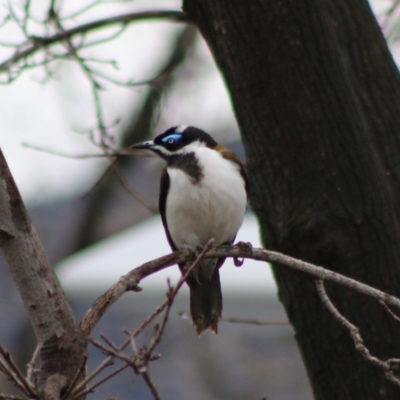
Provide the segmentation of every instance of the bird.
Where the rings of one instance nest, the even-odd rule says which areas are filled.
[[[236,154],[217,142],[206,132],[193,126],[179,125],[171,128],[151,140],[135,144],[130,148],[137,149],[146,149],[152,151],[165,161],[166,165],[162,172],[160,182],[159,209],[164,229],[170,246],[173,251],[189,249],[198,255],[211,240],[214,245],[228,245],[232,244],[243,221],[248,199],[248,183],[244,166]],[[209,328],[215,334],[218,330],[218,323],[222,314],[222,297],[219,270],[226,258],[202,259],[186,278],[190,291],[190,310],[191,318],[199,336]],[[183,276],[192,263],[184,263],[179,265]]]

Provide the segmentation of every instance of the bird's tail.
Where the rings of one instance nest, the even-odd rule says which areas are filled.
[[[200,273],[190,277],[188,282],[190,289],[190,308],[192,320],[199,336],[204,331],[208,329],[217,334],[218,326],[218,322],[222,313],[222,297],[219,274],[219,268],[221,260],[210,259],[208,260],[203,260],[199,266]],[[206,268],[209,272],[207,273],[202,273]],[[209,265],[211,261],[214,265]]]

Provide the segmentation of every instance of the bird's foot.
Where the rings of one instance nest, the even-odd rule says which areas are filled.
[[[243,250],[249,250],[249,253],[253,248],[253,247],[251,243],[250,242],[246,242],[240,241],[235,244],[235,246],[236,246]]]
[[[251,243],[250,242],[246,242],[240,241],[234,245],[238,247],[242,250],[248,250],[250,254],[253,247]],[[244,258],[234,257],[233,260],[234,264],[236,267],[240,267],[242,266],[244,262]]]

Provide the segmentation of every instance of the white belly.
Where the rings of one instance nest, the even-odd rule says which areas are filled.
[[[243,179],[237,166],[233,163],[224,159],[214,151],[207,149],[201,149],[206,155],[201,157],[204,177],[197,183],[193,183],[189,176],[180,169],[168,167],[168,173],[170,177],[170,187],[167,199],[166,210],[166,217],[171,237],[177,247],[194,249],[205,246],[212,237],[216,246],[233,240],[242,223],[246,207],[247,198]]]

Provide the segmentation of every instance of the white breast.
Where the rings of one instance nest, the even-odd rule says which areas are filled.
[[[196,147],[194,151],[203,170],[203,178],[197,183],[193,183],[189,176],[180,169],[168,167],[168,173],[170,177],[170,187],[167,199],[166,210],[166,217],[171,237],[178,248],[188,248],[193,249],[205,246],[212,237],[215,245],[233,240],[242,223],[246,207],[247,199],[244,181],[240,173],[239,168],[234,162],[224,159],[218,152],[205,147]]]

